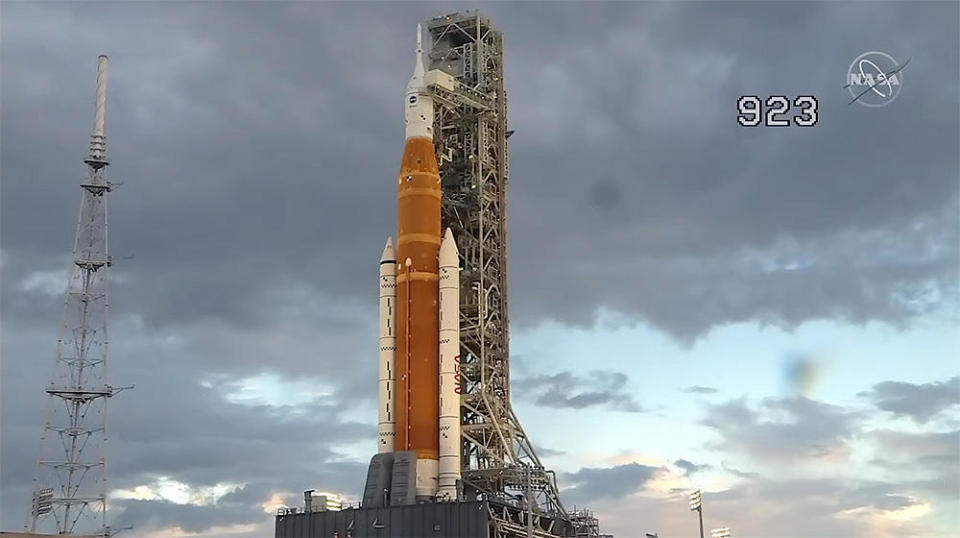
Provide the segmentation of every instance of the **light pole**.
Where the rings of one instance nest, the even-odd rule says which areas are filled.
[[[729,528],[720,528],[718,529],[713,529],[711,532],[711,538],[731,538],[731,533]]]
[[[703,528],[702,507],[702,497],[701,492],[699,489],[689,494],[690,511],[698,511],[700,534],[700,538],[704,538]]]

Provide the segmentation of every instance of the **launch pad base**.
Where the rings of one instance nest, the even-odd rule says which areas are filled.
[[[522,536],[567,538],[576,536],[572,522],[535,513],[530,514],[513,505],[490,501],[465,501],[368,508],[352,508],[336,511],[305,512],[301,511],[282,513],[276,517],[275,538],[481,538],[518,537]],[[514,521],[515,529],[503,529],[504,519]],[[527,519],[531,515],[529,526]]]

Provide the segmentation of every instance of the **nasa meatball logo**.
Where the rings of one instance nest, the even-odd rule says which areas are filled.
[[[847,71],[845,88],[847,88],[852,99],[849,104],[856,102],[868,107],[881,107],[890,104],[900,93],[903,81],[903,75],[902,71],[907,62],[899,63],[891,56],[883,52],[872,51],[861,54],[853,61]]]

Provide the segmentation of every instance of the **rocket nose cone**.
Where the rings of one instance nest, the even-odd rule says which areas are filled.
[[[384,248],[381,259],[381,262],[386,261],[395,261],[395,250],[393,242],[392,237],[388,237],[387,241]]]

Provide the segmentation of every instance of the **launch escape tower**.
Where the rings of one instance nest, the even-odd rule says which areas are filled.
[[[85,162],[89,171],[82,184],[82,199],[53,373],[46,391],[48,398],[46,420],[41,438],[33,485],[33,495],[26,529],[30,532],[45,532],[109,537],[112,533],[106,523],[107,457],[107,399],[125,388],[115,388],[109,385],[107,366],[108,269],[112,265],[107,246],[107,200],[113,184],[106,179],[106,139],[104,132],[107,71],[107,56],[100,56],[98,60],[95,125],[90,140],[90,150]]]
[[[452,228],[462,263],[460,311],[462,398],[462,474],[465,494],[508,503],[492,509],[492,536],[551,536],[549,519],[569,519],[558,496],[555,474],[543,467],[512,408],[510,400],[507,282],[507,188],[509,175],[507,105],[503,68],[503,35],[482,15],[476,11],[433,18],[427,26],[432,42],[427,70],[442,70],[457,79],[457,91],[450,91],[438,84],[431,87],[436,103],[434,137],[443,190],[442,226]]]

